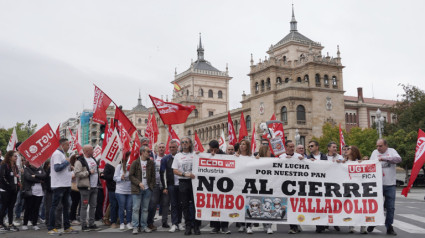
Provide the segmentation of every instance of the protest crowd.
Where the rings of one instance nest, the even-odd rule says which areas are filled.
[[[103,151],[110,150],[114,145],[111,141],[119,137],[121,153],[116,153],[105,164],[106,152],[100,156],[94,155],[96,149],[89,145],[80,145],[76,142],[57,136],[50,139],[57,139],[56,145],[41,164],[31,163],[24,149],[25,143],[15,143],[12,150],[6,152],[1,162],[0,173],[0,232],[40,230],[39,224],[45,222],[49,236],[65,233],[78,233],[74,227],[81,226],[81,232],[97,231],[101,229],[94,221],[101,221],[109,228],[124,230],[131,230],[133,234],[155,232],[159,225],[171,232],[182,232],[186,235],[201,235],[201,221],[197,219],[192,182],[196,177],[196,171],[192,171],[193,162],[197,154],[204,151],[197,138],[185,137],[179,139],[171,129],[168,143],[152,141],[153,136],[139,138],[136,132],[133,144],[129,147],[130,135],[136,131],[128,127],[123,119],[115,115],[114,130],[106,132],[109,142],[104,140]],[[303,160],[313,163],[360,163],[365,160],[378,160],[382,166],[383,174],[383,192],[386,215],[385,224],[388,235],[396,235],[393,226],[396,186],[396,164],[401,162],[401,158],[395,150],[391,148],[383,138],[376,141],[376,149],[369,157],[363,157],[356,145],[343,145],[338,155],[338,143],[329,142],[327,153],[320,152],[318,141],[309,141],[308,148],[310,154],[306,153],[303,145],[296,145],[290,140],[284,141],[285,153],[276,156],[267,137],[261,139],[261,145],[257,152],[255,142],[240,138],[237,143],[229,143],[224,151],[220,149],[220,142],[216,140],[210,141],[208,151],[212,156],[220,154],[232,155],[237,160],[250,155],[261,161],[264,157],[279,159]],[[211,233],[231,234],[228,221],[211,221]],[[255,223],[237,223],[237,231],[252,234]],[[323,233],[333,229],[340,231],[342,227],[316,226],[316,233]],[[303,232],[299,224],[289,224],[289,234]],[[359,229],[362,234],[373,232],[374,226],[363,226]],[[263,223],[265,233],[272,234],[271,224]],[[349,233],[354,233],[354,226],[345,228]],[[75,148],[78,153],[67,153]],[[156,216],[161,218],[154,225]],[[285,216],[285,211],[280,211],[281,216]],[[116,136],[117,127],[121,135]],[[171,222],[167,219],[171,214]]]

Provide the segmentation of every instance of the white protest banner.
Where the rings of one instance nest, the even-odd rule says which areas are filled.
[[[119,164],[122,159],[123,155],[123,147],[119,136],[116,127],[111,137],[109,138],[108,143],[105,148],[102,154],[101,159],[115,167]]]
[[[349,226],[374,226],[384,224],[382,185],[382,167],[375,161],[336,163],[330,161],[268,158],[257,159],[254,157],[226,155],[215,155],[200,153],[193,163],[193,172],[196,177],[192,182],[196,209],[196,219],[215,221],[314,225]]]

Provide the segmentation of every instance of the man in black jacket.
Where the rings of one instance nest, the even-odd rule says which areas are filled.
[[[118,202],[115,196],[115,193],[116,183],[113,178],[114,176],[115,171],[115,167],[108,163],[107,163],[104,168],[103,172],[100,174],[100,178],[105,180],[106,182],[106,186],[108,191],[109,203],[109,216],[104,215],[104,223],[107,225],[111,225],[111,228],[118,228],[117,222],[118,210]],[[130,153],[132,152],[128,152],[126,153]],[[110,217],[110,222],[109,220]]]
[[[178,149],[178,144],[176,140],[171,140],[169,144],[169,150],[170,154],[165,156],[161,161],[160,176],[161,183],[163,187],[163,193],[168,195],[170,199],[169,200],[171,204],[171,215],[172,225],[169,232],[174,232],[177,230],[184,230],[184,226],[181,224],[182,214],[182,208],[181,203],[179,197],[179,181],[178,176],[174,175],[172,167],[171,167],[173,163],[174,157],[177,153]]]

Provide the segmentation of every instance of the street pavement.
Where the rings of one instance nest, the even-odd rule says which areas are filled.
[[[414,238],[425,237],[425,188],[413,188],[407,198],[401,195],[401,188],[397,189],[396,209],[395,213],[394,226],[395,230],[399,235],[396,237]],[[359,234],[359,227],[356,227],[356,231],[353,235],[348,233],[348,227],[342,227],[340,232],[335,231],[332,227],[329,232],[319,234],[315,233],[315,226],[302,226],[303,232],[295,235],[288,235],[289,225],[273,225],[274,235],[269,235],[265,233],[261,225],[258,227],[254,227],[254,236],[272,236],[276,235],[295,236],[302,238],[321,236],[324,237],[333,236],[335,237],[343,235],[345,237],[366,236],[381,237],[387,237],[385,226],[378,226],[373,233],[366,235]],[[184,231],[169,233],[167,228],[158,227],[157,231],[149,234],[143,233],[133,236],[130,231],[122,231],[118,229],[114,229],[101,225],[101,223],[97,223],[102,229],[98,231],[84,232],[77,234],[62,234],[62,238],[84,237],[103,238],[121,238],[129,236],[135,237],[139,236],[156,238],[169,237],[184,237]],[[30,230],[26,231],[11,232],[0,234],[0,238],[4,237],[17,238],[26,237],[31,238],[44,237],[49,236],[45,227],[42,223],[39,227],[43,228],[39,231]],[[232,233],[231,235],[217,234],[210,234],[211,229],[208,222],[202,222],[202,237],[216,237],[220,236],[245,237],[250,235],[237,232],[238,228],[232,222],[229,227]],[[161,217],[156,218],[155,225],[161,226]],[[81,228],[77,226],[74,229],[78,230]]]

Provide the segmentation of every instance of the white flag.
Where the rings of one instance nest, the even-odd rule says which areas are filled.
[[[115,167],[119,164],[122,159],[123,155],[123,148],[122,143],[119,136],[116,127],[111,137],[109,138],[108,143],[105,148],[102,154],[101,159]]]
[[[13,131],[10,138],[9,143],[8,143],[6,151],[11,151],[17,149],[15,148],[17,141],[18,143],[18,136],[17,138],[16,128],[14,127]]]
[[[224,152],[226,153],[226,150],[227,146],[224,134],[224,130],[222,130],[221,136],[219,140],[219,149],[220,149]]]

